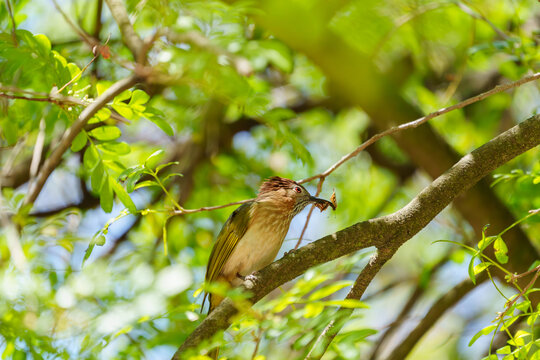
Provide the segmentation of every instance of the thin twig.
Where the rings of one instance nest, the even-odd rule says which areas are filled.
[[[88,106],[92,103],[72,96],[65,96],[55,93],[50,94],[20,89],[13,87],[8,87],[0,85],[0,97],[17,100],[17,99],[30,101],[47,102],[53,103],[57,105],[69,105]],[[111,116],[113,119],[123,123],[129,124],[130,120],[126,119],[108,106],[107,108],[111,109]],[[32,95],[30,96],[14,95],[8,93],[18,93]]]
[[[78,74],[76,75],[69,81],[63,86],[59,89],[57,91],[58,95],[60,93],[68,86],[78,79],[91,64],[99,57],[100,53],[101,52],[97,51],[96,52],[94,56],[91,60],[84,68],[80,70]]]
[[[474,5],[468,1],[464,0],[466,1],[461,2],[461,1],[455,3],[461,10],[472,17],[472,18],[481,20],[487,23],[501,39],[505,40],[509,40],[509,36],[500,29],[492,22],[481,13],[478,8],[472,9]]]
[[[172,215],[180,215],[205,211],[211,211],[237,205],[248,203],[253,201],[256,199],[245,199],[247,200],[243,200],[226,204],[222,205],[206,207],[203,207],[195,209],[188,209],[170,211]]]
[[[25,204],[33,204],[49,176],[60,162],[64,153],[70,146],[75,137],[79,134],[91,117],[117,95],[136,84],[138,80],[136,76],[131,76],[115,83],[92,103],[82,111],[78,118],[68,130],[64,134],[58,145],[47,159],[38,174],[34,182],[30,184],[27,196],[25,200]]]
[[[540,265],[538,265],[538,266],[528,271],[521,274],[513,274],[511,278],[510,280],[509,278],[509,282],[513,282],[517,279],[528,275],[536,271],[539,271],[540,269]]]
[[[45,138],[46,123],[44,118],[41,118],[39,126],[39,130],[37,138],[35,144],[30,167],[30,182],[32,182],[38,171],[39,165],[41,161],[44,144]]]
[[[96,41],[83,30],[81,29],[74,23],[71,20],[58,4],[56,0],[51,0],[57,10],[62,16],[66,22],[84,42],[88,44],[91,48],[94,46],[99,45]]]
[[[10,0],[5,0],[7,10],[11,19],[12,25],[12,36],[13,42],[16,47],[18,46],[18,41],[16,35],[16,23],[14,17],[13,11],[11,5]]]
[[[305,223],[299,238],[294,248],[295,251],[300,245],[302,241],[308,226],[313,212],[316,206],[315,205],[311,205],[308,215],[307,215]],[[320,178],[317,186],[317,190],[315,196],[315,198],[319,196],[322,190],[322,186],[325,178]]]
[[[505,305],[505,310],[497,316],[496,320],[503,319],[505,315],[515,303],[518,299],[522,297],[527,291],[530,288],[534,285],[540,274],[540,265],[534,269],[523,274],[521,275],[525,277],[525,274],[529,274],[532,272],[536,271],[535,275],[533,277],[529,283],[510,301],[508,301]],[[517,279],[518,276],[513,277]]]
[[[343,157],[325,171],[319,174],[297,181],[300,185],[301,184],[320,178],[325,178],[333,172],[347,161],[356,156],[367,147],[384,137],[404,130],[417,127],[434,118],[454,110],[459,109],[484,99],[490,96],[522,85],[526,83],[540,79],[540,73],[536,73],[511,83],[499,85],[490,90],[470,98],[451,106],[440,109],[425,116],[415,120],[386,130],[373,136],[358,147],[353,151]]]

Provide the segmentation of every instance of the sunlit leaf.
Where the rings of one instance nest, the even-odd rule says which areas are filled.
[[[89,135],[93,137],[98,140],[105,141],[109,141],[114,140],[121,136],[121,132],[119,128],[115,126],[101,126],[89,132]]]
[[[487,335],[494,331],[497,327],[497,325],[489,325],[478,332],[473,336],[468,345],[468,346],[472,346],[481,336]]]
[[[71,149],[73,152],[77,152],[84,148],[88,140],[86,132],[83,129],[75,138],[72,143],[71,145]]]
[[[137,209],[134,203],[131,198],[123,187],[115,180],[111,178],[110,181],[112,185],[114,192],[118,197],[121,202],[126,206],[131,213],[136,213]]]

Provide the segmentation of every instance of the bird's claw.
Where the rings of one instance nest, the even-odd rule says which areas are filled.
[[[237,272],[236,277],[242,280],[243,281],[245,281],[246,277],[247,276],[244,276]]]
[[[238,273],[237,272],[236,277],[242,280],[243,282],[247,280],[252,280],[252,281],[256,279],[257,278],[253,275],[252,274],[244,276]]]

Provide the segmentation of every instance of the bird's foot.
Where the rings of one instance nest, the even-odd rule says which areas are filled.
[[[242,280],[243,281],[245,281],[246,277],[247,276],[244,276],[237,272],[236,277]]]
[[[242,280],[243,282],[247,280],[252,280],[252,281],[256,279],[256,277],[255,276],[251,274],[246,276],[244,276],[242,275],[238,273],[237,272],[236,277]]]

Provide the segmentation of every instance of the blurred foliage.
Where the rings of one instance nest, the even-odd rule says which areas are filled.
[[[111,57],[94,57],[92,50],[51,3],[34,0],[10,0],[16,26],[15,32],[6,6],[0,6],[0,214],[4,220],[0,234],[0,352],[5,359],[67,359],[168,358],[201,321],[199,293],[212,242],[233,208],[173,216],[172,210],[192,209],[253,198],[262,179],[275,174],[299,180],[325,170],[369,136],[369,119],[361,109],[351,107],[331,95],[325,74],[306,56],[293,50],[252,20],[261,13],[256,2],[129,0],[125,2],[136,32],[148,40],[165,28],[179,37],[156,36],[148,55],[148,65],[160,78],[121,93],[94,116],[73,142],[32,207],[24,205],[32,160],[41,147],[46,158],[84,108],[80,104],[66,101],[66,96],[87,104],[134,70],[133,58],[103,0],[58,1],[60,7],[76,26],[106,45]],[[426,113],[457,102],[539,69],[538,4],[528,1],[423,1],[397,0],[388,2],[355,0],[341,3],[329,14],[314,11],[313,29],[296,29],[308,33],[326,25],[357,50],[369,56],[380,70],[391,76],[405,98]],[[327,352],[324,359],[367,358],[378,335],[388,327],[417,283],[426,291],[410,317],[423,317],[427,305],[467,275],[467,262],[475,264],[468,252],[428,244],[440,238],[468,244],[474,233],[455,210],[447,209],[418,236],[407,243],[378,275],[364,302],[342,300],[373,251],[364,251],[312,269],[237,319],[232,327],[193,352],[202,356],[210,344],[220,344],[223,355],[233,359],[302,359],[340,306],[356,309]],[[389,137],[373,147],[393,163],[413,168],[405,177],[367,151],[346,163],[326,180],[322,196],[337,192],[339,211],[314,214],[303,243],[354,223],[399,209],[431,181],[420,171],[416,171],[405,155]],[[528,84],[430,121],[449,144],[463,155],[539,110],[540,96],[537,84]],[[490,342],[479,338],[470,349],[467,345],[493,312],[505,307],[493,289],[475,289],[475,298],[453,312],[455,316],[429,333],[409,356],[416,359],[458,359],[482,357]],[[540,151],[537,147],[499,169],[492,183],[495,191],[518,219],[531,209],[540,208]],[[518,331],[497,353],[506,355],[538,340],[533,330],[525,336]],[[294,220],[282,250],[293,249],[303,227],[306,212]],[[522,224],[529,237],[540,247],[539,216]],[[539,325],[522,301],[514,306],[527,317],[527,326]],[[229,289],[215,289],[230,295],[241,307],[246,295]],[[323,3],[315,0],[292,1],[313,11]],[[502,264],[507,251],[498,252],[497,261]],[[497,328],[486,328],[479,333],[486,336]],[[306,185],[311,194],[316,191],[314,183]],[[432,270],[442,260],[442,270]]]
[[[477,332],[469,342],[469,347],[481,337],[493,333],[487,356],[482,360],[490,360],[499,358],[494,352],[503,356],[503,360],[526,359],[533,359],[538,358],[540,351],[538,344],[538,318],[540,314],[540,307],[534,304],[533,293],[540,291],[539,287],[535,287],[536,281],[540,274],[540,260],[535,261],[529,268],[527,272],[520,274],[510,272],[505,267],[509,260],[508,253],[509,249],[503,238],[504,233],[520,223],[532,218],[540,213],[540,209],[536,209],[517,221],[506,229],[494,236],[486,236],[485,232],[488,226],[484,226],[482,239],[478,242],[476,249],[457,242],[441,240],[445,242],[453,243],[467,250],[471,256],[468,267],[470,280],[475,284],[478,275],[484,272],[488,275],[494,287],[506,301],[503,311],[499,312],[494,320],[495,324],[490,325]],[[505,280],[517,289],[517,294],[509,297],[500,291],[491,274],[492,268],[497,268],[505,272]],[[507,344],[498,349],[493,349],[493,341],[498,331],[508,336]],[[518,285],[518,278],[530,278],[525,287]],[[483,253],[491,246],[493,249],[495,260]],[[511,326],[519,321],[526,322],[517,330]]]

